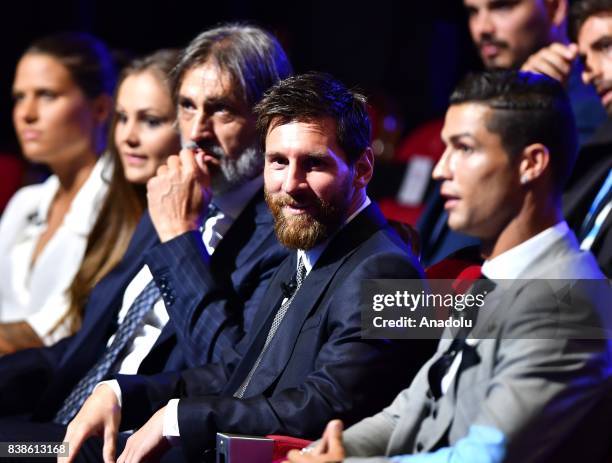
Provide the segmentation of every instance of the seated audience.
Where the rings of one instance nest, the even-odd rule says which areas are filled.
[[[287,253],[275,238],[272,218],[265,204],[262,185],[263,155],[258,145],[252,108],[271,85],[292,72],[286,55],[274,37],[258,27],[230,24],[203,32],[184,50],[173,73],[172,92],[178,99],[178,124],[183,142],[191,146],[170,157],[147,184],[147,209],[138,225],[122,260],[110,273],[96,284],[87,301],[80,330],[74,335],[46,348],[29,349],[0,358],[0,416],[0,441],[34,439],[37,429],[60,429],[57,440],[64,434],[64,426],[73,418],[97,382],[111,374],[149,374],[195,366],[219,359],[226,348],[233,347],[250,327],[255,310],[274,272]],[[118,107],[118,135],[134,121],[131,103],[125,100]],[[139,175],[143,172],[131,165],[126,170],[128,175]],[[141,74],[135,74],[121,86],[140,81]]]
[[[70,302],[67,291],[86,254],[88,237],[97,218],[108,189],[103,173],[109,168],[110,158],[102,154],[116,76],[110,54],[99,40],[86,34],[66,33],[43,38],[33,43],[23,54],[18,63],[13,84],[13,121],[23,153],[29,161],[46,165],[53,174],[43,183],[23,188],[14,195],[3,214],[0,224],[0,347],[0,353],[8,353],[25,347],[49,345],[71,333],[68,324],[57,325],[67,312]]]
[[[576,53],[568,43],[567,29],[568,15],[568,0],[526,0],[507,2],[500,2],[488,0],[462,0],[468,14],[468,24],[472,40],[486,69],[517,69],[523,67],[524,70],[535,71],[539,64],[550,59],[563,60],[566,53],[574,57]],[[447,226],[447,213],[443,210],[438,183],[426,200],[425,209],[418,224],[418,229],[423,237],[423,263],[427,266],[435,263],[462,247],[478,244],[474,238],[454,231]],[[580,145],[586,143],[606,117],[593,89],[581,81],[582,63],[569,61],[564,81],[576,119]]]
[[[470,76],[453,93],[442,134],[447,147],[432,176],[440,181],[450,227],[481,239],[483,284],[488,288],[471,334],[468,327],[442,337],[436,354],[422,367],[409,388],[400,393],[388,407],[342,432],[341,421],[330,422],[321,440],[304,451],[291,451],[288,456],[291,463],[324,462],[471,462],[600,462],[610,446],[610,393],[612,374],[612,344],[599,329],[610,330],[610,287],[591,253],[580,250],[576,238],[561,215],[561,192],[574,163],[576,152],[576,131],[569,101],[560,83],[548,77],[535,74],[509,71]],[[561,292],[550,291],[552,281],[544,279],[572,279]],[[592,279],[599,283],[589,293],[579,290],[581,279]],[[593,327],[595,335],[584,332],[584,327]]]
[[[214,444],[216,431],[250,434],[284,433],[309,437],[319,433],[329,417],[338,414],[350,423],[358,420],[393,396],[401,385],[410,381],[413,368],[420,365],[423,344],[361,338],[361,289],[364,279],[422,277],[417,260],[402,240],[385,221],[376,205],[365,194],[373,169],[373,154],[369,145],[370,126],[364,97],[345,88],[342,84],[326,74],[312,73],[286,79],[269,90],[256,108],[259,129],[265,144],[265,197],[274,217],[276,234],[282,244],[293,251],[280,266],[260,304],[253,329],[235,348],[227,350],[220,362],[195,369],[147,377],[118,375],[116,380],[98,387],[69,425],[64,439],[77,451],[88,435],[106,435],[103,450],[106,459],[113,458],[117,429],[140,428],[129,439],[119,460],[144,461],[168,450],[168,439],[179,439],[180,445],[167,461],[184,461],[179,452],[190,461],[199,461]],[[396,366],[401,363],[406,369],[399,375]]]
[[[611,85],[612,79],[612,57],[606,48],[608,43],[612,38],[612,0],[583,0],[574,4],[570,13],[572,39],[578,43],[578,52],[584,64],[583,77],[586,83],[592,84],[600,95],[602,103],[608,113],[608,118],[599,128],[591,140],[581,148],[574,172],[568,183],[563,199],[564,205],[564,212],[570,226],[577,233],[581,249],[590,250],[596,257],[599,265],[608,278],[612,278],[612,97]]]

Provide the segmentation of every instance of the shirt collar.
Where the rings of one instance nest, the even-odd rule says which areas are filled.
[[[234,220],[237,218],[244,209],[250,200],[263,185],[263,176],[259,174],[259,176],[234,189],[226,192],[218,196],[214,196],[212,202],[223,214]]]
[[[63,219],[62,225],[76,233],[85,236],[89,234],[97,219],[99,210],[106,196],[114,162],[110,154],[106,152],[99,157],[88,177],[73,199]],[[47,224],[49,210],[60,186],[59,180],[56,175],[52,175],[44,182],[41,197],[42,199],[38,207],[36,215],[38,225]]]
[[[484,262],[481,270],[484,276],[492,280],[499,279],[517,279],[537,261],[541,258],[542,254],[546,253],[551,245],[560,238],[568,233],[569,227],[565,221],[562,221],[551,227],[550,227],[527,240],[492,259]]]
[[[301,258],[304,263],[306,275],[308,275],[333,237],[333,235],[326,240],[313,248],[308,250],[297,250],[297,256],[296,267]],[[371,204],[371,200],[366,196],[363,202],[354,213],[350,215],[339,230],[343,228],[355,218],[362,211]]]

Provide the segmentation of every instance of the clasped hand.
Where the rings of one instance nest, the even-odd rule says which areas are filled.
[[[343,423],[339,420],[334,420],[329,422],[322,437],[316,445],[305,450],[300,451],[296,450],[290,451],[287,456],[288,460],[282,463],[339,463],[343,461],[345,457],[345,452],[343,444]]]

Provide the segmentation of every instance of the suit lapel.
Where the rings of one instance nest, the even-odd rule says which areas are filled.
[[[321,304],[335,275],[346,260],[356,250],[358,246],[380,229],[386,226],[386,222],[375,205],[370,205],[356,217],[332,239],[298,291],[279,328],[250,383],[248,390],[248,396],[262,393],[278,379],[292,355],[302,327],[306,320]],[[268,311],[267,323],[258,335],[259,340],[258,344],[263,346],[271,321],[280,304],[279,297],[271,299],[277,302],[272,311]],[[285,267],[284,274],[287,280],[295,273],[296,265],[296,253],[293,253],[290,269]],[[280,286],[280,281],[271,285],[273,292],[275,287]],[[255,352],[257,356],[262,348],[258,348]]]
[[[257,227],[258,224],[272,221],[272,218],[263,199],[263,189],[260,189],[250,201],[220,241],[211,258],[210,268],[213,273],[224,279],[232,274],[241,261],[248,259],[257,248],[260,242],[255,235],[259,230],[268,230],[262,227]],[[163,347],[168,341],[175,336],[175,328],[170,320],[164,327],[151,352],[159,347]],[[247,249],[246,245],[250,240],[254,244]],[[149,353],[143,362],[144,363],[152,357]]]
[[[277,380],[290,358],[292,354],[303,325],[308,316],[318,305],[338,268],[342,265],[342,261],[336,261],[317,269],[313,269],[305,279],[302,285],[288,309],[286,314],[276,334],[272,340],[248,388],[248,395],[256,395],[262,393]]]
[[[243,250],[255,231],[257,222],[265,219],[265,204],[263,200],[263,191],[261,188],[250,201],[230,227],[219,243],[211,257],[211,267],[215,272],[225,277],[234,271],[237,263],[237,257]]]
[[[242,341],[244,344],[240,350],[244,353],[242,358],[224,389],[225,394],[232,395],[240,386],[249,373],[264,345],[266,337],[271,325],[273,317],[280,306],[284,297],[281,288],[281,284],[289,281],[291,277],[295,272],[296,266],[296,254],[294,251],[283,261],[272,278],[255,316],[252,327],[246,338]]]
[[[444,439],[453,422],[455,416],[457,400],[457,386],[462,376],[472,374],[471,369],[477,366],[479,362],[457,371],[457,372],[444,395],[438,400],[436,423],[431,429],[427,436],[427,444],[424,451],[430,451],[438,447],[440,442]],[[487,330],[486,336],[490,338],[491,334],[488,330],[488,326],[492,326],[497,330],[497,324],[490,325],[491,320],[499,318],[504,309],[504,305],[499,297],[503,292],[497,288],[485,299],[486,302],[478,316],[476,325],[469,336],[470,345],[476,350],[476,355],[481,355],[478,346],[483,339],[478,337],[481,328]],[[435,356],[430,365],[439,359],[449,348],[453,340],[453,334],[451,334],[451,330],[447,329],[444,333]]]

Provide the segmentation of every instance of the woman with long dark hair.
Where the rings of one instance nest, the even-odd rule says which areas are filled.
[[[76,192],[76,199],[64,209],[64,214],[53,218],[52,207],[37,213],[33,222],[31,212],[26,216],[27,226],[40,227],[39,233],[24,239],[18,227],[23,224],[26,211],[24,197],[32,203],[57,202],[60,194],[41,191],[41,185],[21,189],[12,201],[0,224],[0,255],[7,255],[0,263],[0,276],[14,272],[13,265],[31,265],[17,284],[4,280],[0,285],[0,318],[8,323],[0,324],[0,352],[8,352],[54,342],[74,332],[80,325],[81,311],[91,288],[119,262],[145,206],[144,184],[168,155],[179,149],[178,135],[174,128],[174,110],[166,77],[176,58],[175,52],[165,52],[142,60],[137,60],[122,73],[117,101],[118,111],[113,120],[108,153],[98,158],[99,149],[94,149],[94,163],[87,181],[94,184],[95,195]],[[15,81],[15,123],[24,152],[31,160],[27,129],[20,133],[22,110],[19,106],[27,91],[21,90],[18,72]],[[33,52],[62,63],[57,53],[40,53],[37,43],[24,54],[19,64]],[[55,243],[55,254],[45,250],[47,243],[40,244],[50,229],[55,232],[46,241]],[[97,130],[85,130],[100,147],[105,137]],[[127,162],[127,156],[136,156],[141,164],[135,171]],[[59,176],[51,159],[45,161],[54,174],[44,185]],[[75,221],[83,226],[76,235],[70,227],[72,215]],[[89,209],[76,201],[81,195],[90,200]],[[73,75],[79,75],[70,68],[77,60],[68,58],[66,68]],[[134,96],[134,90],[149,88],[149,95]],[[135,110],[138,99],[148,98],[150,102]],[[89,98],[88,84],[78,87]],[[46,98],[44,90],[38,90],[40,100]],[[21,307],[14,303],[19,297],[24,303]],[[83,126],[92,127],[82,115]],[[94,67],[89,62],[90,82]],[[137,78],[141,80],[122,93]],[[113,89],[105,87],[105,97]],[[149,85],[145,82],[144,75],[149,76]],[[31,278],[38,271],[40,279]],[[31,306],[35,300],[41,301],[37,306]],[[89,151],[82,156],[89,159]],[[121,130],[129,125],[129,131]],[[34,87],[30,92],[36,95]]]

